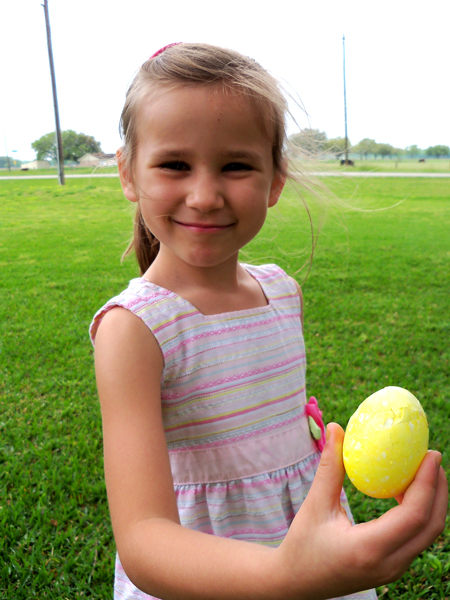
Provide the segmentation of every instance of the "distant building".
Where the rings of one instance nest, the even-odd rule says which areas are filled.
[[[115,166],[117,163],[115,154],[93,153],[88,153],[81,157],[78,162],[80,166],[84,167],[107,166]]]
[[[30,162],[26,163],[22,163],[21,167],[23,170],[28,169],[32,170],[49,168],[50,166],[50,161],[44,160],[37,160]]]

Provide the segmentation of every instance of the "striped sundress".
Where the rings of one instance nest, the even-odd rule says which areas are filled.
[[[162,413],[181,525],[206,533],[273,546],[280,544],[311,486],[320,458],[316,445],[310,434],[305,409],[305,349],[300,318],[301,307],[297,289],[292,280],[277,265],[253,266],[243,264],[244,268],[259,282],[268,302],[266,306],[216,315],[204,315],[185,299],[142,278],[133,279],[126,290],[112,299],[95,315],[90,330],[92,343],[104,313],[118,305],[133,312],[148,326],[160,346],[164,359],[161,387]],[[116,556],[114,600],[139,600],[152,598],[132,585]],[[374,590],[349,596],[354,599],[367,600],[376,598]],[[343,493],[342,504],[349,510]]]

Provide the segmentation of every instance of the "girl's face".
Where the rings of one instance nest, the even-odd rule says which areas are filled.
[[[161,243],[157,261],[166,260],[173,266],[185,263],[195,267],[213,267],[228,261],[237,261],[238,253],[260,230],[264,222],[268,208],[276,204],[284,183],[283,176],[274,169],[271,143],[254,108],[248,100],[235,93],[224,94],[217,86],[210,85],[183,87],[154,91],[142,101],[137,121],[138,146],[133,169],[134,181],[131,181],[125,169],[121,168],[121,180],[126,197],[131,201],[140,203],[142,215],[149,229]]]

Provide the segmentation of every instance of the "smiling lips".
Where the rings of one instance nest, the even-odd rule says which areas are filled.
[[[196,223],[182,222],[173,220],[173,222],[181,226],[189,229],[193,231],[206,232],[212,232],[221,231],[230,227],[234,224],[232,223],[226,224],[204,223]]]

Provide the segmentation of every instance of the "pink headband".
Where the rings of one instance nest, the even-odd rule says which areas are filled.
[[[156,51],[149,59],[150,60],[156,57],[162,53],[167,49],[174,46],[178,45],[182,42],[176,42],[167,45]]]

